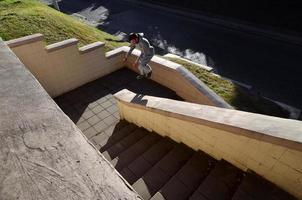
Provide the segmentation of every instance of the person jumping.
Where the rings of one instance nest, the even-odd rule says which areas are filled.
[[[149,64],[148,64],[154,55],[155,54],[154,47],[150,45],[149,41],[145,38],[143,33],[130,33],[128,39],[130,43],[130,49],[124,59],[124,62],[126,62],[129,56],[135,48],[137,44],[140,49],[141,49],[141,53],[139,57],[136,60],[133,65],[136,69],[138,67],[140,74],[135,78],[140,79],[144,77],[149,78],[150,78],[152,73],[152,69]]]

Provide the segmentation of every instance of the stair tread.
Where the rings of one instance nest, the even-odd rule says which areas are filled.
[[[167,174],[171,176],[175,174],[188,160],[193,155],[194,151],[188,147],[182,144],[179,144],[175,146],[173,150],[168,153],[160,162],[155,165],[159,167],[159,168]]]
[[[165,185],[162,189],[155,194],[151,199],[156,199],[173,200],[184,200],[188,198],[192,192],[189,188],[186,187],[186,185],[176,178],[173,177],[173,178],[169,180],[168,186]]]
[[[199,193],[197,192],[196,192],[188,199],[191,200],[210,200]]]
[[[245,175],[242,171],[226,161],[222,160],[218,162],[208,155],[202,152],[195,152],[191,149],[183,144],[179,144],[168,138],[162,137],[156,133],[151,133],[126,121],[122,121],[114,127],[110,128],[93,138],[93,142],[102,147],[101,152],[144,199],[159,200],[182,200],[186,199],[195,200],[222,200],[226,199],[239,200],[256,200],[261,199],[270,200],[286,200],[297,199],[268,181],[253,172],[249,172]]]
[[[145,174],[148,170],[164,156],[169,151],[173,148],[174,142],[172,142],[172,140],[166,138],[162,138],[145,152],[140,156],[133,161],[126,167],[120,171],[121,174],[125,174],[127,176],[126,180],[131,184],[132,184]],[[131,173],[128,173],[130,169]]]
[[[201,184],[195,192],[200,194],[206,198],[210,200],[219,200],[228,199],[232,197],[236,189],[237,185],[238,185],[243,174],[243,172],[239,169],[227,162],[223,160],[219,161],[212,171],[209,174],[206,178]]]
[[[193,155],[193,150],[181,144],[178,144],[165,156],[145,174],[132,185],[135,190],[145,199],[149,199],[180,169]]]
[[[128,124],[126,125],[120,129],[116,129],[114,130],[110,133],[101,133],[103,134],[107,134],[104,136],[104,140],[107,136],[108,138],[108,139],[106,143],[100,148],[100,152],[103,152],[122,139],[137,128],[134,124]]]
[[[126,149],[128,148],[137,141],[144,137],[147,133],[141,129],[138,128],[125,137],[119,141],[103,152],[102,153],[107,160],[110,161],[114,159],[116,157],[122,152]]]
[[[115,129],[120,129],[126,126],[127,125],[131,124],[125,120],[121,120],[115,125]]]
[[[126,120],[122,120],[114,126],[110,126],[109,128],[97,135],[92,138],[91,138],[93,143],[100,148],[101,148],[109,142],[107,141],[111,141],[112,140],[111,136],[115,133],[122,129],[123,128],[129,125],[129,122],[125,121]]]
[[[160,138],[161,137],[156,134],[148,132],[147,135],[146,135],[137,142],[123,152],[118,156],[111,161],[112,165],[119,171],[124,167],[128,165],[132,161],[140,155],[144,153],[149,148],[160,139]]]
[[[150,200],[166,200],[166,198],[159,192],[158,192],[153,196],[152,197]]]
[[[200,152],[196,152],[180,170],[162,187],[158,193],[161,193],[155,195],[158,199],[162,198],[168,200],[182,200],[186,199],[195,191],[202,181],[208,174],[212,163],[214,162],[212,158],[204,153]]]
[[[163,138],[159,143],[154,146],[155,147],[151,149],[141,156],[144,158],[144,159],[152,165],[154,165],[168,152],[173,148],[176,143],[170,139],[166,138]]]
[[[256,200],[260,199],[271,200],[286,200],[297,199],[292,196],[279,188],[272,183],[266,180],[260,176],[254,173],[247,173],[237,190],[232,199],[235,200]]]

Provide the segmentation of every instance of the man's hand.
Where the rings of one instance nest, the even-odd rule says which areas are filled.
[[[133,66],[134,68],[138,68],[138,61],[136,60],[133,64]]]
[[[127,57],[124,57],[123,61],[124,63],[127,62]]]

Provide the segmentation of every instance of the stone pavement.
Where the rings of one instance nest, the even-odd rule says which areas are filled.
[[[119,116],[117,104],[113,96],[113,94],[125,88],[138,94],[149,95],[179,100],[182,99],[176,95],[175,92],[170,90],[151,80],[146,79],[136,80],[137,74],[125,68],[124,68],[87,84],[67,93],[55,98],[56,102],[69,118],[80,128],[87,138],[94,142],[93,137],[98,135],[103,132],[112,131],[119,120]]]

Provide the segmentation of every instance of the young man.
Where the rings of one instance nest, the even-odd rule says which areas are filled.
[[[126,62],[129,55],[131,55],[132,52],[135,48],[138,45],[141,50],[141,54],[140,55],[136,60],[133,65],[134,67],[138,67],[140,74],[141,75],[137,76],[137,79],[140,79],[144,77],[149,78],[150,78],[152,73],[152,69],[149,64],[148,64],[154,55],[155,54],[154,49],[154,47],[150,45],[149,41],[145,38],[143,33],[130,33],[128,38],[130,43],[130,51],[129,51],[124,59],[124,62]]]

